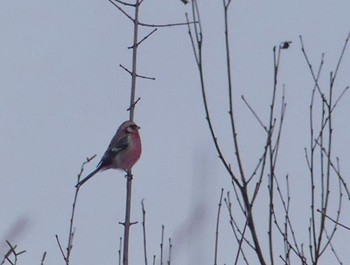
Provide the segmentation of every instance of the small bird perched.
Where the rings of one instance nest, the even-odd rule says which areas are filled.
[[[111,141],[96,169],[91,173],[79,182],[76,186],[78,188],[97,173],[97,172],[102,171],[109,169],[121,169],[126,171],[130,170],[140,157],[142,149],[141,146],[141,140],[138,131],[141,128],[131,121],[124,121],[120,126]]]

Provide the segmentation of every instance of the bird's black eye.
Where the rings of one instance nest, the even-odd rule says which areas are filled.
[[[135,131],[136,127],[135,125],[131,125],[126,128],[126,129],[128,133],[131,133]]]
[[[129,125],[126,129],[126,132],[129,133],[134,133],[138,131],[139,128],[140,130],[140,127],[135,124],[133,124]]]

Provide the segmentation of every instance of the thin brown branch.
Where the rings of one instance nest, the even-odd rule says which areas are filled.
[[[69,265],[71,252],[73,247],[74,229],[74,220],[76,207],[80,186],[76,187],[73,201],[72,205],[72,209],[71,213],[69,230],[68,239],[66,248],[66,252],[64,253],[62,246],[59,239],[58,235],[55,235],[57,243],[61,252],[61,253],[66,265]],[[84,168],[86,164],[93,160],[96,156],[96,154],[94,155],[86,158],[86,161],[85,161],[81,164],[80,171],[77,176],[77,182],[78,184],[84,171]]]
[[[276,54],[276,45],[273,50],[274,60],[274,79],[272,97],[270,107],[270,114],[268,131],[267,142],[268,152],[269,168],[268,179],[269,201],[269,216],[268,227],[269,249],[270,263],[273,265],[274,263],[273,225],[274,213],[275,213],[274,204],[274,186],[276,181],[275,174],[275,170],[277,161],[280,139],[282,131],[284,117],[286,108],[285,99],[285,90],[283,86],[281,110],[280,111],[280,119],[279,124],[276,124],[275,111],[276,99],[278,80],[278,76],[280,65],[281,53],[282,49],[285,49],[285,43],[289,43],[284,41],[282,46],[281,43],[278,48],[278,52]],[[276,127],[277,133],[277,137],[274,144],[272,138],[275,129]]]
[[[302,36],[299,36],[301,45],[301,49],[305,59],[310,71],[312,77],[316,87],[321,97],[323,102],[326,104],[327,101],[325,96],[320,87],[318,81],[318,77],[317,79],[313,69],[312,65],[308,57],[305,49],[303,40]],[[322,54],[322,59],[324,56],[324,54]]]
[[[155,80],[155,79],[154,77],[150,77],[137,74],[135,76],[138,78],[148,79],[151,80]],[[121,64],[119,66],[127,72],[132,76],[133,74],[134,73]]]
[[[12,245],[7,239],[6,242],[7,246],[8,244],[9,249],[4,256],[2,262],[0,264],[3,265],[6,261],[10,263],[12,265],[16,265],[18,260],[18,256],[25,253],[26,252],[25,250],[17,252],[16,250],[17,246],[18,245]],[[13,255],[14,257],[12,258],[9,256]]]
[[[341,99],[344,95],[349,89],[349,86],[347,86],[341,93],[337,99],[336,100],[331,109],[332,113],[333,111]]]
[[[334,255],[336,259],[339,264],[339,265],[343,265],[343,263],[340,259],[331,241],[331,237],[333,236],[329,236],[326,230],[326,236],[329,243],[329,245],[333,254]]]
[[[239,256],[241,255],[246,264],[249,264],[245,255],[243,247],[242,248],[243,243],[246,243],[250,248],[254,250],[254,247],[245,236],[245,234],[247,226],[247,222],[246,221],[244,226],[243,231],[241,231],[236,221],[235,221],[233,216],[231,198],[230,200],[229,192],[227,192],[227,196],[224,200],[226,206],[229,214],[230,221],[230,225],[233,232],[233,234],[239,246],[238,250],[236,252],[235,263],[233,264],[237,265],[239,260]]]
[[[169,27],[180,26],[184,26],[188,25],[188,23],[188,22],[169,23],[165,24],[152,24],[139,22],[140,26],[149,27],[154,27],[158,28]],[[191,21],[193,22],[189,22],[190,24],[194,24],[198,22],[195,21]]]
[[[339,194],[338,203],[338,207],[335,221],[338,222],[336,223],[334,223],[334,225],[332,229],[331,230],[330,235],[327,229],[325,229],[325,234],[327,239],[325,244],[324,244],[323,248],[320,252],[320,256],[321,255],[325,252],[328,247],[331,247],[331,249],[335,255],[337,256],[335,252],[335,251],[332,250],[333,249],[332,242],[331,242],[337,230],[338,225],[337,223],[339,223],[342,205],[342,196],[343,198],[342,189],[342,184],[340,180],[338,180]]]
[[[219,232],[220,218],[220,214],[222,205],[222,201],[224,189],[222,187],[221,192],[218,206],[217,217],[216,223],[215,240],[214,258],[214,265],[217,265],[218,250],[219,240]]]
[[[112,0],[118,3],[126,6],[135,7],[135,4],[131,4],[120,0]]]
[[[279,222],[275,211],[273,214],[274,219],[274,223],[276,227],[280,234],[283,238],[285,245],[288,249],[289,252],[291,250],[300,258],[301,264],[306,265],[306,259],[302,251],[299,247],[299,245],[297,242],[296,236],[292,223],[289,210],[290,208],[291,197],[290,196],[289,178],[287,174],[286,176],[286,188],[287,198],[285,199],[282,193],[278,179],[275,177],[276,184],[276,188],[279,195],[279,197],[283,207],[285,219],[284,222],[284,228],[282,228]],[[290,240],[288,234],[289,230],[292,236],[292,241]],[[288,260],[288,257],[286,257],[285,260]]]
[[[345,190],[347,194],[349,201],[350,199],[350,192],[347,186],[347,184],[344,179],[340,173],[339,169],[335,166],[331,158],[328,158],[328,162],[333,170],[336,174],[338,178]],[[324,147],[323,148],[317,140],[315,142],[318,144],[321,149],[322,152],[326,155],[327,155],[327,152]],[[337,157],[337,163],[339,163],[339,159]]]
[[[19,256],[22,254],[24,254],[26,251],[25,250],[17,252],[16,250],[17,246],[18,245],[14,245],[14,247],[7,239],[6,242],[8,245],[10,249],[10,254],[13,254],[14,256],[14,261],[11,260],[9,256],[5,256],[7,261],[12,265],[17,265],[18,257]]]
[[[122,237],[120,237],[119,240],[118,256],[118,264],[121,265],[121,261],[122,255],[121,256],[122,248]]]
[[[169,245],[168,258],[167,265],[171,265],[171,260],[172,246],[171,238],[169,238]]]
[[[162,225],[161,234],[160,250],[160,265],[163,265],[163,254],[164,238],[164,225]]]
[[[191,45],[197,66],[199,64],[199,60],[195,44],[194,39],[190,25],[187,11],[185,14],[188,28],[188,32],[191,43]]]
[[[233,99],[233,87],[231,75],[231,61],[230,50],[229,33],[228,10],[229,4],[226,4],[225,0],[223,0],[224,10],[224,28],[225,32],[224,37],[225,41],[226,63],[226,70],[228,86],[229,110],[229,115],[232,133],[232,139],[234,144],[235,152],[236,159],[240,174],[241,182],[244,186],[246,181],[245,173],[243,167],[243,162],[241,158],[241,154],[239,150],[239,144],[237,131],[236,126],[236,122],[234,118]],[[259,258],[261,262],[263,260]]]
[[[137,44],[138,42],[139,22],[139,4],[140,0],[136,0],[136,2],[134,18],[133,23],[134,21],[134,28],[133,33],[134,31],[133,40],[132,63],[132,69],[131,76],[132,74],[131,82],[130,105],[129,120],[132,121],[134,120],[134,116],[135,104],[134,106],[136,92],[137,68],[137,62],[138,48]],[[128,244],[128,238],[124,238],[124,243]],[[130,174],[131,176],[131,171]],[[123,264],[126,265],[128,264]]]
[[[253,108],[252,108],[243,95],[241,97],[243,101],[251,112],[255,118],[261,126],[265,131],[266,132],[268,132],[267,128],[263,123],[262,121]]]
[[[44,263],[46,256],[47,252],[45,251],[43,254],[41,261],[41,263],[39,264],[44,265]]]
[[[141,98],[139,97],[133,104],[133,105],[128,108],[127,111],[130,111],[132,107],[133,109],[137,103],[138,103]]]
[[[189,24],[187,23],[193,24],[197,23],[196,21],[190,22],[180,22],[174,23],[158,24],[144,23],[137,20],[139,22],[137,22],[139,26],[155,28],[173,27],[176,26],[185,26]],[[122,13],[132,22],[135,23],[136,19],[131,16],[116,3],[117,1],[119,4],[119,1],[115,0],[107,0],[113,5]],[[144,1],[142,0],[138,0],[138,1],[136,4],[132,5],[135,9],[138,9],[140,3]]]
[[[232,209],[232,203],[229,194],[229,192],[227,192],[227,196],[224,199],[225,204],[228,211],[230,220],[230,224],[236,240],[238,244],[242,245],[242,239],[251,249],[255,250],[253,243],[252,243],[244,236],[245,234],[247,223],[246,221],[242,232],[238,225],[238,224],[234,218],[235,215],[233,214]],[[243,255],[244,254],[242,248],[239,248],[240,252],[241,250]]]
[[[129,171],[126,176],[127,181],[126,182],[126,197],[125,216],[125,220],[123,224],[124,228],[123,253],[123,265],[128,265],[129,257],[129,237],[131,224],[130,220],[131,210],[131,202],[132,184],[133,176],[131,172]]]
[[[246,241],[245,237],[245,233],[248,226],[247,227],[247,222],[245,222],[243,230],[241,236],[242,237],[238,240],[239,246],[238,250],[236,254],[235,263],[233,264],[238,265],[240,253],[242,255],[243,259],[247,265],[250,263],[248,261],[245,254],[244,253],[242,246],[244,241]],[[255,247],[254,249],[253,247],[254,251],[256,251]]]
[[[192,3],[192,14],[193,20],[198,21],[198,24],[193,24],[194,30],[193,28],[194,33],[192,33],[192,30],[188,24],[189,33],[191,42],[196,60],[197,68],[199,73],[201,88],[203,104],[204,106],[206,119],[208,124],[211,136],[213,141],[220,160],[221,160],[226,170],[229,174],[236,185],[242,188],[242,186],[234,175],[229,164],[226,160],[222,152],[217,139],[211,119],[206,93],[206,89],[205,85],[204,76],[202,56],[202,45],[203,37],[201,28],[201,24],[198,7],[197,1],[193,0]]]
[[[147,258],[147,247],[146,230],[146,213],[144,205],[144,200],[141,201],[142,209],[142,223],[143,235],[143,239],[144,255],[145,265],[149,264],[148,263]]]
[[[159,29],[156,28],[153,30],[142,39],[136,44],[138,46],[149,37]],[[131,46],[129,46],[128,49],[131,49],[135,46],[133,45]]]
[[[57,244],[58,244],[60,250],[64,260],[66,263],[67,259],[66,256],[64,252],[58,236],[57,233],[55,236]]]
[[[321,213],[320,214],[324,216],[328,219],[334,223],[347,230],[350,230],[350,227],[343,224],[337,221],[321,211],[322,210],[317,209],[317,212]]]
[[[131,16],[118,5],[116,5],[118,4],[114,2],[111,0],[107,0],[113,5],[121,12],[130,20],[133,22],[135,21]],[[136,7],[134,4],[135,8],[136,8]]]
[[[350,36],[350,32],[349,32],[344,44],[344,45],[339,58],[337,64],[336,68],[334,72],[334,74],[331,79],[330,87],[333,87],[335,80],[337,76],[338,71],[341,63],[343,59],[344,54],[346,50],[349,40]]]

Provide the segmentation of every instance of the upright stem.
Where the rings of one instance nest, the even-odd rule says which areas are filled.
[[[139,12],[140,0],[136,0],[135,7],[134,27],[134,31],[132,51],[132,73],[131,87],[129,120],[133,121],[134,117],[135,101],[136,81],[137,75],[137,58],[138,40]],[[130,221],[131,207],[132,181],[133,177],[131,170],[127,172],[126,195],[126,207],[125,211],[124,232],[123,255],[123,265],[128,265],[129,236],[130,229],[131,223]]]
[[[130,106],[130,112],[129,114],[130,120],[134,120],[134,113],[135,105],[134,107],[135,97],[136,86],[137,72],[137,58],[138,44],[138,40],[139,12],[140,0],[136,0],[135,7],[134,28],[133,44],[132,49],[133,50],[132,57],[132,80],[131,85]]]
[[[132,185],[132,181],[133,177],[130,171],[127,173],[127,177],[126,190],[127,190],[126,195],[126,207],[125,214],[124,231],[124,235],[123,254],[123,265],[128,265],[128,259],[129,239],[129,233],[131,224],[130,220],[131,208],[131,201]]]

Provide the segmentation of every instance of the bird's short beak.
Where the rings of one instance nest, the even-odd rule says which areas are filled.
[[[137,126],[137,130],[141,129],[141,127]]]

